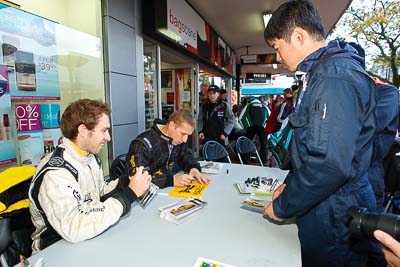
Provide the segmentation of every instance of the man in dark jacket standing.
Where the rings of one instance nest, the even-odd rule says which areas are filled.
[[[144,166],[149,168],[149,172],[152,176],[152,182],[161,188],[172,186],[185,186],[196,180],[202,183],[209,183],[209,179],[200,173],[200,165],[194,158],[192,152],[186,145],[188,138],[193,132],[195,125],[195,121],[190,112],[183,110],[179,110],[170,115],[168,122],[165,126],[161,120],[155,120],[153,127],[149,130],[142,133],[131,142],[126,158],[127,166],[127,173],[130,174],[135,171],[136,166]]]
[[[202,126],[199,134],[199,138],[203,145],[209,140],[213,140],[218,142],[225,146],[227,143],[227,137],[231,132],[235,124],[235,120],[232,112],[227,103],[219,98],[220,90],[218,86],[214,85],[209,85],[207,93],[207,100],[203,103],[199,117],[200,121],[202,122]]]
[[[274,192],[272,203],[266,207],[265,212],[270,218],[279,221],[290,218],[296,217],[301,248],[303,266],[335,266],[366,266],[369,239],[352,239],[348,226],[349,218],[348,209],[353,206],[360,206],[372,210],[376,208],[375,198],[367,174],[372,152],[372,142],[376,128],[376,110],[375,85],[361,65],[362,60],[349,45],[342,47],[335,41],[327,43],[325,39],[326,34],[319,14],[308,0],[286,1],[273,14],[266,28],[264,35],[267,42],[276,50],[277,58],[288,70],[305,72],[304,83],[298,95],[295,112],[289,115],[289,122],[294,132],[290,148],[292,170],[285,179],[285,183]]]

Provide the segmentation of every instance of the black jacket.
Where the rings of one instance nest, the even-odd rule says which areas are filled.
[[[143,166],[150,168],[149,172],[153,177],[152,182],[161,188],[169,186],[173,186],[173,175],[180,171],[189,172],[191,168],[196,168],[200,170],[200,166],[194,158],[192,152],[185,143],[174,146],[172,144],[172,140],[161,132],[160,128],[164,126],[160,120],[156,120],[151,129],[142,133],[131,142],[126,158],[127,166],[127,171],[129,175],[133,174],[135,171],[135,167]]]
[[[205,138],[204,143],[209,140],[213,140],[218,141],[221,134],[228,136],[231,132],[235,124],[235,120],[232,112],[228,106],[227,103],[219,99],[218,102],[214,103],[209,102],[208,100],[202,105],[200,117],[202,122],[202,130],[198,133],[203,133]]]

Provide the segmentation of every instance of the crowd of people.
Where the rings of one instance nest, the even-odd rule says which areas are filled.
[[[348,209],[355,206],[367,208],[372,211],[382,211],[384,187],[383,182],[382,161],[395,137],[398,127],[398,90],[390,86],[378,87],[364,69],[364,60],[351,45],[334,41],[328,42],[322,21],[317,11],[309,1],[286,1],[273,14],[263,34],[268,45],[275,49],[278,61],[290,71],[302,71],[306,74],[303,79],[283,92],[283,97],[275,96],[267,103],[264,98],[256,98],[231,107],[226,100],[226,91],[215,85],[208,86],[207,97],[200,110],[199,139],[203,144],[211,139],[225,146],[229,139],[244,135],[252,139],[257,135],[260,143],[261,161],[267,162],[267,135],[278,131],[286,120],[294,131],[290,149],[292,167],[282,185],[274,192],[272,201],[265,209],[265,214],[275,223],[296,217],[303,266],[387,266],[400,266],[400,244],[390,236],[380,230],[374,233],[376,240],[368,238],[353,239],[348,226]],[[36,230],[32,236],[34,252],[38,252],[62,238],[70,242],[77,242],[95,237],[117,222],[119,218],[129,212],[132,203],[145,193],[151,182],[162,188],[187,185],[195,180],[204,184],[210,183],[210,179],[203,175],[199,164],[186,144],[189,136],[193,134],[197,123],[189,111],[179,110],[173,113],[166,123],[156,119],[152,128],[138,135],[129,146],[126,158],[126,173],[117,179],[105,182],[102,167],[98,154],[110,138],[110,109],[107,104],[96,100],[82,99],[70,104],[63,113],[61,120],[63,141],[54,152],[46,156],[39,165],[29,191],[31,216]],[[392,109],[388,112],[388,102]]]

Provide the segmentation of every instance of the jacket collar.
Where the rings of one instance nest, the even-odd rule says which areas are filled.
[[[158,134],[161,138],[170,143],[172,143],[172,138],[171,138],[164,134],[161,130],[161,128],[165,126],[164,122],[163,121],[159,119],[155,119],[152,127]]]
[[[361,66],[363,59],[357,55],[357,51],[350,45],[344,42],[330,41],[327,46],[321,48],[315,51],[308,56],[298,65],[297,69],[298,71],[307,72],[307,73],[311,71],[315,65],[324,55],[328,54],[341,55],[352,58],[357,61]]]

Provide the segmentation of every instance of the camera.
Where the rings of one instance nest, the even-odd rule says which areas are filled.
[[[387,233],[400,242],[400,216],[394,214],[384,213],[369,212],[366,208],[358,207],[351,207],[348,212],[351,218],[350,222],[349,227],[351,234],[355,237],[361,238],[366,237],[373,237],[373,232],[376,230],[381,230]]]

